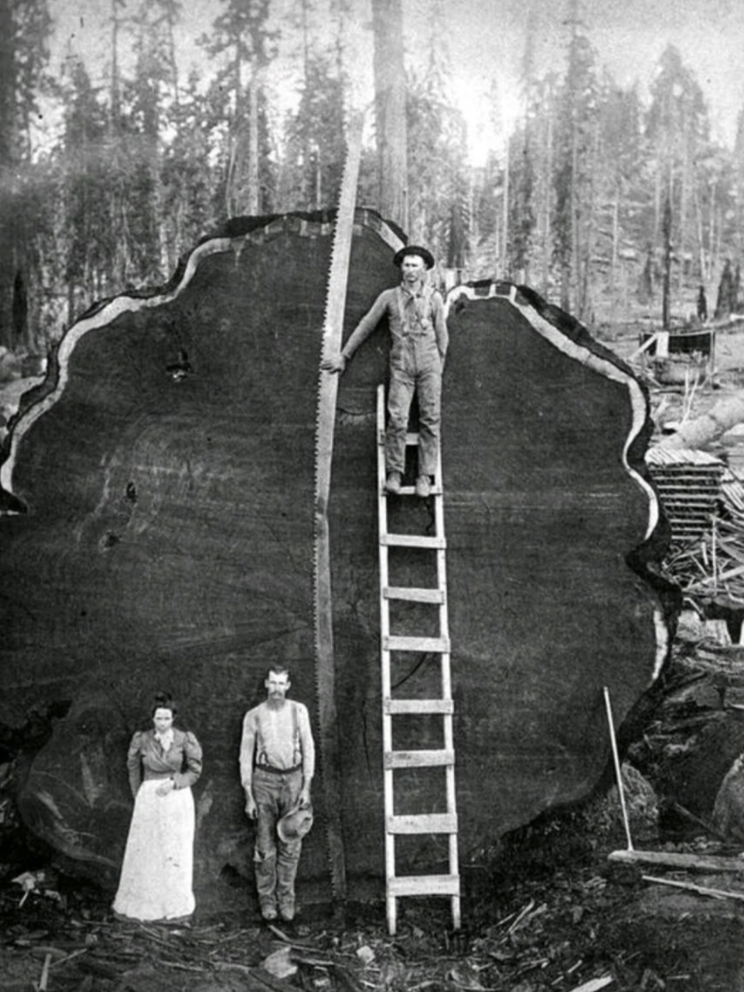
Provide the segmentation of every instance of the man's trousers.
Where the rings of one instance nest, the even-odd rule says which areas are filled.
[[[279,773],[264,771],[256,767],[253,774],[253,794],[257,807],[257,819],[254,860],[258,896],[261,912],[274,914],[277,909],[282,916],[292,919],[295,911],[295,897],[294,886],[302,845],[301,839],[285,843],[277,835],[277,824],[280,818],[298,805],[302,784],[302,770]]]

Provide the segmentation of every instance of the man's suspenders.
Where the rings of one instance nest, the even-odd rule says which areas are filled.
[[[434,325],[433,297],[434,289],[429,284],[423,288],[422,298],[426,305],[427,312],[426,316],[421,314],[416,304],[416,300],[414,297],[414,309],[419,321],[426,319],[430,321],[432,329]],[[404,297],[402,285],[396,286],[396,298],[398,306],[400,319],[404,334],[407,328]]]
[[[254,764],[254,768],[274,773],[280,773],[296,771],[302,768],[304,757],[301,742],[297,704],[292,700],[288,700],[291,710],[292,715],[293,751],[293,758],[298,757],[300,762],[289,769],[279,769],[267,764],[259,763],[257,759]],[[255,748],[256,758],[263,752],[265,755],[260,726],[260,724],[257,728],[256,750]]]

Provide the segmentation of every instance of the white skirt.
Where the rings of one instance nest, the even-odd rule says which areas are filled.
[[[189,916],[194,912],[195,904],[192,885],[195,818],[193,796],[190,788],[175,789],[164,796],[158,796],[155,792],[163,780],[153,779],[142,782],[136,796],[117,894],[113,904],[114,913],[142,921],[171,919]]]

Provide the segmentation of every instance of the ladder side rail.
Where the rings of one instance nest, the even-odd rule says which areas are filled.
[[[384,385],[379,385],[377,392],[377,425],[376,423],[378,492],[378,531],[380,536],[386,535],[388,531],[387,518],[387,503],[384,488],[386,478],[384,442],[385,420]],[[381,592],[388,585],[387,581],[383,582],[380,575],[380,586]]]
[[[384,440],[385,432],[385,404],[384,385],[379,385],[377,392],[377,449],[379,558],[381,670],[382,720],[382,735],[383,757],[392,752],[392,715],[385,704],[391,697],[391,653],[387,646],[390,634],[390,604],[383,591],[389,586],[389,549],[382,539],[388,532],[387,499],[384,488],[386,479]],[[395,877],[396,850],[395,835],[387,830],[388,818],[394,816],[394,771],[384,759],[383,766],[383,778],[385,834],[386,915],[389,934],[395,935],[397,927],[397,902],[390,883]]]
[[[437,552],[437,585],[443,593],[443,602],[440,607],[440,635],[450,643],[445,529],[444,510],[444,491],[441,449],[441,441],[437,453],[436,480],[440,495],[436,496],[434,502],[435,524],[435,533],[443,539],[444,548]],[[452,895],[451,905],[453,929],[458,930],[461,925],[461,904],[459,878],[459,860],[458,833],[453,833],[448,836],[449,859],[449,874],[457,879],[456,893]],[[455,773],[455,764],[445,769],[446,797],[446,805],[447,811],[457,817]],[[442,697],[452,699],[451,670],[451,653],[447,652],[441,656],[442,674]],[[444,736],[444,748],[454,752],[453,714],[449,713],[443,716]]]
[[[380,636],[383,685],[383,699],[390,697],[390,658],[386,646],[390,633],[390,611],[388,598],[384,595],[384,591],[389,585],[389,570],[388,547],[381,539],[378,546],[379,564],[379,585],[380,589],[379,600],[381,629]],[[387,533],[387,501],[384,490],[385,476],[385,463],[383,439],[384,427],[384,401],[383,386],[378,388],[377,430],[378,490],[377,494],[378,510],[378,527],[380,538]]]
[[[459,894],[452,896],[452,922],[453,930],[458,931],[461,927],[461,898]],[[457,838],[455,834],[454,841],[455,851],[457,848]],[[458,883],[458,891],[459,889],[459,872],[457,873]]]
[[[452,698],[451,669],[451,642],[449,626],[446,569],[445,557],[447,553],[443,550],[437,553],[437,567],[439,587],[443,594],[443,601],[439,607],[440,636],[444,639],[449,648],[442,656],[442,698]]]
[[[387,646],[390,634],[390,614],[389,601],[384,595],[384,590],[389,584],[389,571],[388,548],[381,540],[379,544],[380,622],[381,666],[381,687],[383,706],[383,747],[385,752],[392,750],[392,732],[390,716],[386,711],[385,700],[391,698],[391,663],[390,652]],[[377,448],[378,470],[378,523],[380,536],[387,533],[387,501],[384,489],[385,477],[384,431],[385,422],[384,387],[380,385],[377,392]],[[386,813],[393,813],[391,808],[388,812],[386,803]]]
[[[439,608],[440,628],[440,636],[450,644],[448,612],[446,548],[444,509],[444,496],[441,447],[441,441],[438,446],[435,473],[435,480],[439,493],[434,498],[435,534],[442,539],[443,547],[436,552],[437,586],[443,594],[443,602]],[[442,656],[442,697],[452,699],[450,664],[449,652]]]

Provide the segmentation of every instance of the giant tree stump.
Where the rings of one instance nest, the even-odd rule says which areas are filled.
[[[3,643],[0,687],[10,700],[27,708],[66,699],[72,708],[34,762],[22,796],[22,812],[34,830],[99,879],[115,883],[130,810],[124,765],[126,737],[146,724],[154,691],[169,688],[181,702],[181,724],[195,731],[205,750],[205,772],[197,788],[197,899],[215,907],[235,898],[228,878],[251,875],[250,827],[244,817],[237,758],[242,715],[260,696],[265,667],[276,660],[293,668],[293,693],[315,713],[313,588],[314,428],[321,332],[332,227],[326,215],[289,216],[240,223],[197,246],[166,288],[149,295],[116,297],[93,308],[68,329],[45,387],[29,398],[13,429],[1,476],[7,513],[0,521]],[[659,505],[642,466],[648,428],[646,396],[629,370],[573,320],[524,288],[485,285],[455,290],[450,299],[451,346],[445,371],[443,450],[461,851],[465,854],[554,806],[582,799],[594,788],[607,764],[609,745],[602,690],[609,685],[617,722],[637,703],[664,659],[665,631],[659,602],[642,571],[655,535]],[[382,328],[362,348],[340,383],[330,509],[342,833],[351,895],[368,894],[367,877],[378,887],[384,870],[377,556],[375,390],[387,371],[387,335]],[[375,214],[358,210],[345,323],[346,336],[380,290],[398,281],[391,257],[401,241]],[[314,829],[305,843],[300,884],[328,894],[321,755]],[[401,660],[397,677],[409,694],[426,693],[431,668],[412,656]],[[429,512],[426,503],[408,499],[390,507],[397,528],[420,530]],[[438,840],[414,838],[405,857],[414,870],[436,865],[443,854]],[[434,806],[442,792],[412,773],[405,800]],[[435,730],[425,720],[403,731],[409,743],[426,748]],[[402,584],[419,566],[411,550],[397,562]],[[398,620],[421,631],[420,618],[403,611]]]

